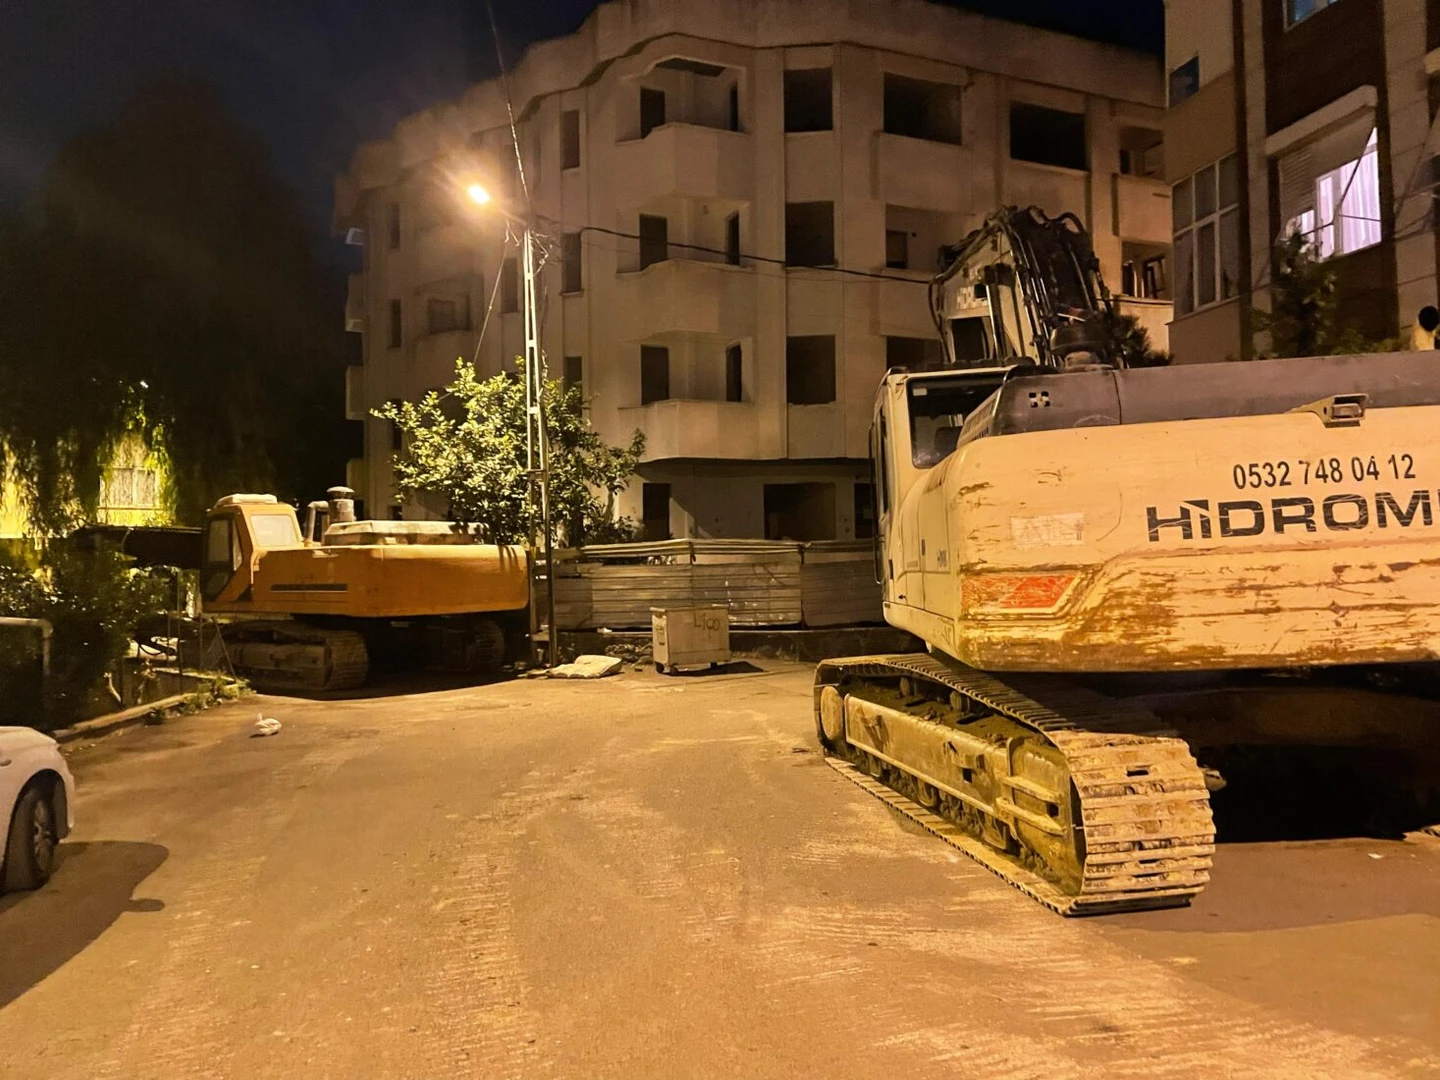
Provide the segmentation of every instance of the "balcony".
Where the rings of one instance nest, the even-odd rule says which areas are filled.
[[[1160,180],[1126,175],[1114,175],[1115,234],[1123,239],[1162,242],[1168,242],[1171,235],[1171,192],[1169,186]]]
[[[836,402],[820,405],[788,405],[787,457],[791,459],[822,459],[841,458],[845,456],[845,419],[842,402]]]
[[[646,138],[617,144],[618,175],[626,177],[621,196],[621,210],[643,207],[649,200],[675,195],[703,199],[750,201],[754,194],[754,151],[749,134],[690,124],[670,123],[654,129]]]
[[[412,384],[424,390],[443,388],[454,380],[457,357],[470,361],[474,353],[476,332],[470,329],[464,329],[430,334],[420,337],[415,343],[415,377]]]
[[[709,459],[752,459],[760,457],[758,408],[754,403],[700,400],[671,399],[618,410],[621,425],[627,430],[637,428],[646,435],[645,461],[700,458]]]
[[[971,203],[970,176],[974,172],[972,154],[963,146],[879,132],[874,135],[872,173],[876,187],[873,198],[887,204],[921,209],[952,212]]]
[[[755,322],[755,282],[753,270],[724,263],[671,258],[642,270],[618,273],[615,324],[627,327],[629,339],[645,339],[668,333],[693,333],[719,335],[733,338],[753,334]]]
[[[433,225],[420,231],[416,238],[413,280],[423,285],[435,282],[469,277],[474,274],[476,233],[473,227],[466,224],[449,222]]]
[[[345,309],[345,331],[350,332],[364,332],[365,294],[365,275],[361,273],[349,274],[347,281],[347,293]]]
[[[1006,162],[1004,203],[1021,206],[1037,206],[1051,216],[1070,211],[1093,229],[1093,223],[1089,222],[1089,172],[1056,166],[1011,160]]]
[[[363,366],[351,365],[346,368],[345,379],[345,418],[352,421],[365,420],[367,413],[365,395],[364,376],[365,370]]]

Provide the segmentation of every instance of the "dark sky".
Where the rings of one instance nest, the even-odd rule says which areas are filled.
[[[471,77],[493,74],[494,56],[483,0],[0,0],[0,202],[14,207],[33,191],[59,147],[80,131],[103,123],[127,94],[150,74],[183,71],[202,75],[216,83],[239,117],[267,139],[281,175],[300,191],[319,228],[327,222],[332,175],[344,167],[356,142],[383,136],[403,116],[460,93]],[[1163,48],[1163,0],[953,0],[959,5],[1158,52]],[[573,31],[597,0],[494,0],[508,64],[514,62],[525,43]]]

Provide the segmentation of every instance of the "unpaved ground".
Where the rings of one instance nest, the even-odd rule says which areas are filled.
[[[1440,845],[1360,840],[1222,846],[1214,884],[1190,910],[1068,923],[1035,906],[824,767],[810,737],[808,669],[790,667],[698,679],[632,674],[598,684],[517,683],[333,702],[262,699],[114,737],[76,754],[79,827],[55,882],[40,894],[0,901],[0,1076],[21,1077],[930,1077],[1440,1076]],[[286,725],[274,739],[247,738],[259,706]]]

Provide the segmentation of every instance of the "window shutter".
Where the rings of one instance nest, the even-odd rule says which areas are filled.
[[[1320,172],[1314,166],[1310,145],[1305,145],[1284,155],[1279,162],[1280,232],[1284,232],[1288,224],[1305,212],[1314,208],[1315,194],[1315,184]]]

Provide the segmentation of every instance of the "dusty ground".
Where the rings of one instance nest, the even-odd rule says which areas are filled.
[[[19,1077],[617,1077],[926,1076],[1001,1077],[1390,1076],[1440,1073],[1440,844],[1350,840],[1222,846],[1215,883],[1190,910],[1068,923],[1033,905],[831,772],[812,749],[807,668],[789,668],[702,678],[630,674],[598,684],[517,683],[336,702],[260,699],[286,726],[274,739],[248,739],[256,701],[113,737],[76,754],[79,826],[57,879],[42,893],[0,901],[0,1076]]]

